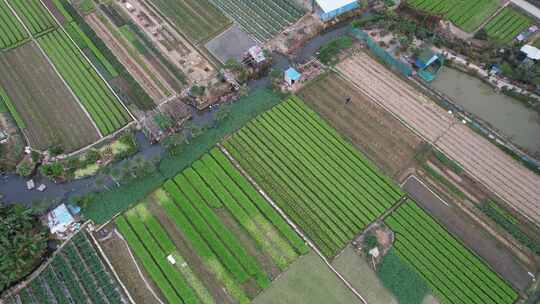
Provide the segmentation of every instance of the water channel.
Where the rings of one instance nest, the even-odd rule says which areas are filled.
[[[540,153],[540,114],[532,109],[528,108],[519,101],[500,93],[495,92],[491,87],[480,80],[474,77],[457,70],[446,67],[441,70],[438,78],[431,84],[436,90],[446,95],[454,102],[461,106],[467,111],[477,116],[488,123],[493,127],[498,130],[515,144],[527,150],[532,154],[536,154]]]
[[[67,201],[69,197],[83,195],[90,192],[103,190],[96,185],[96,176],[59,184],[53,182],[48,178],[38,175],[33,178],[37,185],[44,183],[47,187],[46,191],[40,192],[36,190],[29,191],[25,188],[27,179],[19,176],[13,173],[8,173],[0,175],[0,193],[2,197],[1,203],[11,203],[16,202],[31,205],[40,205],[39,207],[44,209],[48,206],[54,206],[61,202]],[[337,37],[346,33],[348,29],[349,24],[343,24],[339,26],[326,31],[310,40],[292,59],[278,54],[274,54],[272,68],[281,70],[285,70],[293,63],[302,63],[312,58],[322,45]],[[166,152],[159,144],[155,145],[150,144],[141,131],[136,134],[139,151],[135,156],[142,156],[146,159],[150,159],[162,155]],[[212,120],[217,107],[203,111],[199,111],[191,107],[192,120],[195,125],[202,125]],[[270,81],[268,77],[257,80],[248,82],[249,90],[254,90],[270,86]],[[107,180],[104,187],[109,187],[113,186],[111,181]],[[122,167],[122,162],[112,165]]]

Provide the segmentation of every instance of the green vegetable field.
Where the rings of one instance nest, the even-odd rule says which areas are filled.
[[[207,39],[224,29],[230,22],[228,18],[223,14],[207,0],[185,0],[181,1],[171,0],[156,0],[151,3],[156,6],[160,12],[169,18],[181,32],[187,35],[191,41],[198,43]]]
[[[5,49],[13,46],[27,39],[28,35],[23,27],[12,12],[8,6],[4,1],[0,1],[0,49]]]
[[[513,303],[517,298],[517,293],[482,261],[459,241],[450,234],[429,215],[412,201],[408,201],[386,218],[385,222],[395,233],[395,239],[394,248],[398,256],[413,268],[424,278],[435,295],[444,303],[496,303]]]
[[[356,235],[369,223],[374,220],[402,197],[401,191],[350,144],[316,114],[296,98],[291,98],[256,118],[226,141],[225,147],[241,165],[276,202],[304,231],[326,256],[333,257]]]
[[[39,43],[46,53],[88,112],[104,136],[117,130],[129,122],[131,119],[128,113],[90,64],[64,32],[60,30],[56,30],[43,36],[38,39]]]
[[[413,7],[429,13],[438,14],[442,14],[447,19],[451,21],[459,27],[468,32],[472,32],[478,28],[482,23],[485,20],[497,10],[499,6],[499,1],[495,0],[477,0],[473,1],[465,0],[411,0],[406,2]]]
[[[126,300],[122,293],[119,285],[99,257],[86,232],[80,232],[59,251],[41,274],[32,280],[28,286],[7,299],[8,303],[42,303],[46,304],[61,303],[84,303],[90,300],[94,303],[107,303],[116,304],[125,303]]]
[[[17,14],[23,21],[26,26],[34,36],[52,29],[56,27],[56,23],[45,7],[42,5],[40,0],[11,0],[10,3],[17,13]]]
[[[262,290],[269,286],[275,270],[283,271],[301,255],[309,252],[308,247],[284,220],[237,170],[219,150],[214,149],[168,182],[149,197],[114,222],[157,286],[158,286],[169,303],[213,303],[215,295],[207,288],[199,272],[174,266],[165,259],[168,255],[186,262],[187,267],[196,262],[187,257],[195,254],[202,262],[202,266],[222,285],[236,302],[247,304],[254,295],[250,290]],[[177,242],[176,234],[181,234],[189,244],[191,253],[184,257]],[[268,260],[265,264],[261,264],[261,259]],[[257,248],[255,256],[252,248]],[[230,220],[236,223],[231,227]]]
[[[211,0],[217,7],[229,16],[231,16],[244,30],[255,38],[260,41],[265,41],[271,38],[287,26],[295,22],[305,13],[293,3],[295,1],[286,0],[256,1],[222,0]]]
[[[530,18],[516,10],[512,8],[508,7],[503,9],[500,13],[487,23],[484,29],[488,35],[488,37],[503,43],[509,43],[522,31],[528,28],[533,22]]]

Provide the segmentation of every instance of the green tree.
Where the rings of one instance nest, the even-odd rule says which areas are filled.
[[[53,178],[57,178],[61,177],[64,173],[64,169],[63,165],[59,162],[55,162],[50,164],[45,164],[41,166],[41,172],[46,176]]]
[[[17,166],[16,171],[17,174],[21,176],[25,177],[29,176],[32,172],[33,171],[33,167],[29,162],[25,161],[23,162]]]
[[[170,154],[173,155],[180,153],[182,149],[184,143],[186,143],[186,139],[183,133],[179,132],[181,133],[175,133],[168,136],[164,139],[163,139],[161,143],[162,143],[163,147],[165,147]]]
[[[60,145],[55,145],[51,147],[50,146],[49,151],[48,149],[50,155],[54,157],[55,156],[57,156],[63,153],[64,152],[64,148]]]
[[[29,274],[40,263],[41,257],[46,253],[47,241],[49,236],[48,231],[42,224],[34,210],[17,204],[10,205],[0,205],[0,292],[7,288]]]
[[[488,35],[484,28],[480,28],[474,35],[474,38],[480,40],[488,40]]]

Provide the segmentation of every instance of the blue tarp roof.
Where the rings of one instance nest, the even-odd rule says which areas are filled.
[[[301,75],[298,71],[291,67],[285,71],[285,74],[288,79],[296,80],[300,79]]]
[[[62,224],[68,223],[74,220],[72,216],[64,204],[62,204],[53,210],[55,216],[59,223]]]

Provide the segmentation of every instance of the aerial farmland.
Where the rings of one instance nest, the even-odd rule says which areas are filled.
[[[540,301],[540,147],[531,134],[540,129],[540,30],[540,8],[517,0],[417,0],[397,1],[313,0],[0,0],[0,295],[0,303],[211,304],[531,304]]]
[[[3,28],[9,40],[4,40],[4,48],[11,48],[2,58],[4,69],[12,65],[20,69],[3,74],[2,88],[3,96],[19,126],[28,139],[30,146],[41,151],[55,145],[60,145],[67,151],[74,151],[116,131],[126,125],[132,119],[125,107],[92,64],[40,1],[15,1],[11,4],[2,3],[3,15],[10,20]],[[33,41],[26,44],[18,46],[24,37]],[[39,73],[32,73],[36,66],[42,66]],[[48,100],[51,104],[44,106],[41,99]],[[54,93],[56,97],[49,95]]]
[[[406,2],[410,5],[423,11],[436,14],[441,14],[446,19],[450,20],[457,26],[468,32],[471,32],[475,30],[489,17],[499,8],[499,1],[493,0],[488,0],[470,1],[466,2],[458,0],[413,0]]]

